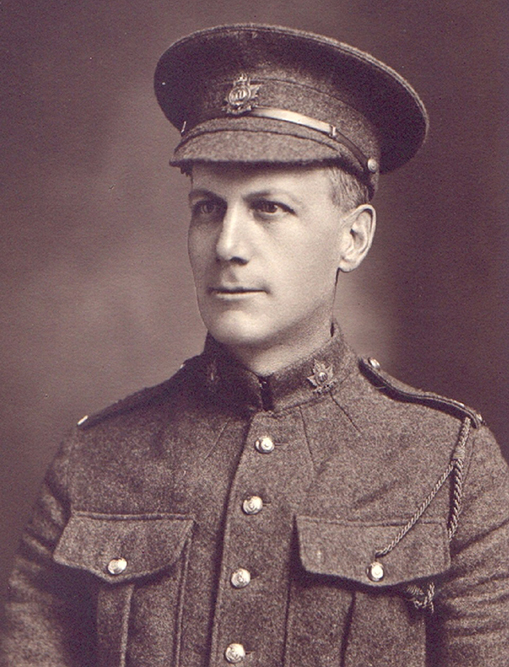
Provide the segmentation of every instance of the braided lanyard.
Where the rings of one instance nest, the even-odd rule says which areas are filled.
[[[471,418],[467,417],[462,422],[457,444],[455,448],[448,467],[436,483],[431,491],[405,525],[387,546],[375,551],[375,562],[370,566],[372,570],[378,567],[383,571],[382,565],[377,560],[387,555],[397,546],[418,521],[427,509],[451,474],[453,478],[453,486],[450,512],[447,529],[448,537],[450,541],[457,530],[462,498],[464,461],[466,450],[466,445],[472,424]],[[425,585],[425,590],[418,585],[408,585],[406,592],[411,602],[419,609],[426,609],[433,613],[433,600],[435,589],[434,581]]]

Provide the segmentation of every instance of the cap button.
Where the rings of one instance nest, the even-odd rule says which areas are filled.
[[[121,557],[119,558],[115,558],[110,560],[107,567],[108,572],[112,575],[120,575],[125,571],[127,567],[127,560]]]
[[[227,648],[225,652],[225,657],[227,661],[231,664],[237,664],[243,661],[246,656],[245,650],[242,644],[232,643]]]

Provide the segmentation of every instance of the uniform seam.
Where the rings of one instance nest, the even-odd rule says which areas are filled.
[[[404,525],[408,518],[407,516],[400,515],[394,516],[389,519],[377,521],[369,521],[352,518],[338,519],[331,519],[303,514],[298,514],[297,516],[305,521],[319,525],[325,524],[329,524],[341,526],[356,524],[368,527],[373,527],[392,528]],[[420,518],[420,523],[427,524],[440,525],[444,526],[445,522],[441,518],[429,517]]]
[[[303,412],[303,406],[298,406],[303,428],[306,444],[313,466],[315,473],[317,470],[317,464],[313,455],[312,449],[310,445],[310,440],[307,429],[306,422]]]
[[[178,594],[178,608],[176,622],[175,663],[175,667],[179,667],[181,663],[181,648],[183,629],[184,609],[187,581],[187,577],[190,559],[191,543],[192,539],[191,536],[187,536],[183,549],[184,553],[183,552],[182,574]]]
[[[335,394],[331,394],[331,399],[348,420],[349,422],[360,435],[362,435],[362,431],[344,407],[342,406],[334,395]]]
[[[314,407],[328,400],[332,395],[331,391],[329,390],[321,394],[313,393],[310,397],[280,409],[267,410],[267,411],[260,410],[255,413],[255,415],[261,413],[268,414],[277,419],[284,419],[286,415],[291,413],[292,411],[304,409],[308,407]]]
[[[127,654],[129,631],[129,623],[131,614],[132,602],[135,587],[134,584],[129,584],[126,590],[126,597],[122,621],[122,629],[120,645],[120,650],[119,663],[120,667],[125,667]]]
[[[79,431],[76,427],[73,440],[70,443],[69,454],[66,458],[65,467],[65,480],[64,484],[66,489],[68,510],[68,520],[71,515],[71,507],[72,503],[71,499],[73,494],[72,489],[74,483],[76,471],[75,470],[75,466],[72,467],[75,473],[71,473],[71,461],[76,459],[77,445],[77,437],[79,437]]]
[[[468,481],[472,464],[472,460],[474,457],[474,451],[477,445],[477,437],[480,431],[478,429],[474,430],[471,430],[468,437],[466,441],[466,448],[465,463],[463,479],[463,491],[465,491],[466,485]]]
[[[210,457],[216,448],[221,438],[227,427],[231,423],[231,418],[226,418],[225,422],[221,428],[214,442],[210,448],[206,455],[202,460],[204,463]]]
[[[345,667],[347,654],[348,644],[352,626],[355,611],[356,601],[356,591],[351,591],[352,598],[349,607],[345,622],[344,630],[342,639],[342,643],[340,653],[340,667]]]

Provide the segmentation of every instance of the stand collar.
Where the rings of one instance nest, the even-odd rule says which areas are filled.
[[[200,358],[201,362],[201,370],[204,375],[203,382],[207,395],[214,401],[218,401],[231,407],[252,412],[268,410],[277,412],[305,402],[316,401],[340,385],[355,366],[356,357],[346,343],[337,323],[334,323],[331,339],[323,346],[306,358],[268,376],[261,377],[250,371],[234,358],[223,345],[219,343],[209,334],[206,340],[204,351]]]

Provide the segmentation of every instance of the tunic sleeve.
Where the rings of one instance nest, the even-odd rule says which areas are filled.
[[[0,664],[4,667],[92,667],[96,665],[94,641],[95,633],[94,594],[89,582],[85,580],[86,574],[60,566],[53,561],[53,553],[68,518],[69,509],[67,473],[72,445],[67,441],[61,448],[45,477],[30,521],[23,534],[9,582],[5,615],[6,619],[0,656]]]
[[[472,434],[472,450],[465,474],[459,526],[451,544],[452,567],[449,576],[437,593],[436,608],[429,635],[429,649],[435,658],[434,664],[444,667],[478,667],[482,665],[500,667],[508,665],[509,655],[509,469],[492,434],[483,426]]]

